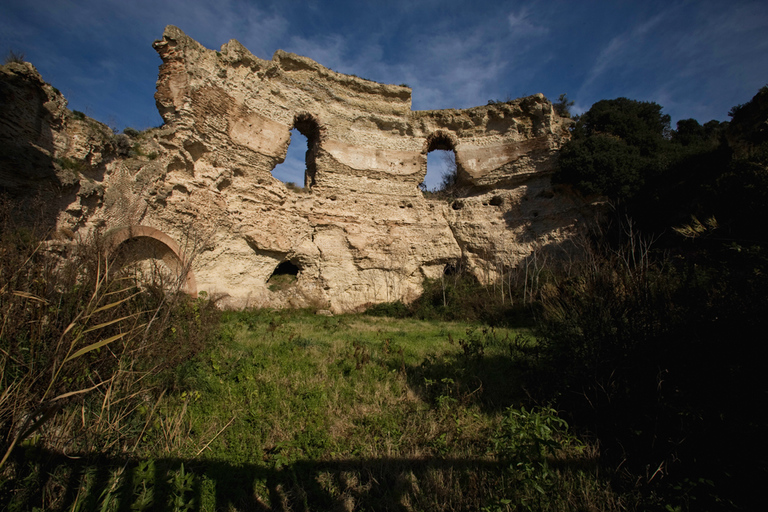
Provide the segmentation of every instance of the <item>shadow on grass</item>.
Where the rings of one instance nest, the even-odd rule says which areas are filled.
[[[162,458],[147,461],[120,457],[76,458],[55,452],[29,448],[18,451],[13,467],[15,478],[0,481],[0,508],[20,510],[44,509],[65,510],[315,510],[348,509],[351,503],[357,509],[436,508],[418,500],[440,498],[439,493],[460,488],[468,494],[456,493],[456,498],[467,500],[458,508],[471,509],[482,503],[472,503],[472,496],[488,500],[494,491],[489,485],[504,469],[495,459],[409,458],[342,459],[328,461],[298,460],[279,467],[262,464],[234,464],[217,460]],[[450,475],[453,489],[446,489],[446,475]]]
[[[455,400],[462,405],[477,404],[486,413],[495,413],[500,412],[511,406],[519,406],[526,402],[527,395],[524,388],[524,382],[519,377],[519,366],[510,356],[494,355],[476,359],[466,359],[461,356],[442,358],[428,358],[419,365],[407,367],[406,372],[409,387],[425,402],[434,403]]]
[[[452,342],[456,344],[456,350],[439,355],[430,355],[419,364],[401,368],[406,374],[409,387],[423,400],[430,403],[438,403],[447,399],[454,399],[463,405],[476,404],[486,413],[499,413],[512,406],[530,405],[531,398],[526,389],[532,361],[538,357],[538,352],[530,337],[524,336],[499,338],[491,328],[468,330],[466,335]]]

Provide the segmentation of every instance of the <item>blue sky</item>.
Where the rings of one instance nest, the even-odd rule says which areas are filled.
[[[161,37],[166,24],[174,24],[208,48],[216,49],[231,39],[237,39],[257,56],[269,60],[277,48],[310,57],[328,68],[381,82],[410,85],[413,89],[413,109],[464,108],[541,92],[554,101],[563,92],[575,101],[575,112],[585,111],[597,100],[621,97],[660,103],[675,122],[685,118],[726,120],[730,107],[748,101],[768,80],[768,4],[765,0],[663,1],[477,1],[429,0],[357,1],[135,0],[1,0],[0,5],[0,50],[21,52],[69,101],[69,106],[120,130],[127,126],[141,129],[162,124],[152,98],[160,60],[150,44]],[[289,153],[288,166],[301,175],[303,156]]]

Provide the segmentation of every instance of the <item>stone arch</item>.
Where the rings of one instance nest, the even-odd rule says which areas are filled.
[[[422,151],[425,155],[430,152],[436,150],[442,150],[455,151],[458,144],[456,136],[452,133],[441,130],[438,130],[427,136]]]
[[[111,255],[118,255],[127,244],[133,244],[131,260],[136,261],[143,259],[155,258],[160,260],[175,274],[181,278],[181,287],[184,292],[194,297],[197,297],[196,280],[188,259],[174,239],[157,229],[147,226],[133,225],[112,229],[106,233],[106,250]]]
[[[298,131],[307,138],[307,151],[305,157],[305,162],[306,166],[304,187],[309,190],[315,183],[315,179],[317,168],[316,160],[319,154],[322,135],[322,130],[318,121],[312,114],[305,112],[295,115],[293,126]]]

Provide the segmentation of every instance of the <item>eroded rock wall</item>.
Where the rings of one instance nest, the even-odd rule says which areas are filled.
[[[41,91],[24,117],[48,119],[40,133],[22,138],[44,140],[53,170],[61,175],[68,161],[83,163],[78,179],[59,184],[62,205],[55,220],[59,228],[75,234],[143,225],[169,235],[190,257],[198,291],[226,294],[230,306],[316,306],[346,312],[374,302],[415,299],[425,277],[438,278],[447,266],[463,260],[481,280],[495,279],[496,268],[512,268],[539,246],[556,245],[571,236],[580,217],[578,200],[553,190],[549,180],[559,146],[567,139],[569,119],[561,119],[542,95],[463,110],[412,111],[409,87],[381,84],[332,71],[306,58],[278,50],[270,61],[259,59],[234,40],[213,51],[203,47],[174,27],[168,27],[155,47],[162,59],[155,99],[166,125],[124,141],[93,121],[72,116],[63,99],[41,81],[33,68],[3,70],[6,83],[22,83],[25,76],[30,89]],[[425,178],[427,153],[435,148],[455,150],[461,197],[453,201],[426,198],[418,186]],[[285,159],[292,127],[307,136],[309,142],[305,190],[291,189],[271,175],[274,167]],[[267,282],[278,266],[288,260],[297,271],[296,281],[279,290]],[[0,126],[0,141],[20,136],[22,123],[6,116]],[[85,199],[81,191],[94,189]]]

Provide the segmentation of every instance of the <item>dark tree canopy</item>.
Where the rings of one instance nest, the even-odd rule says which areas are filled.
[[[671,137],[673,141],[684,146],[694,145],[704,141],[706,137],[706,133],[704,128],[696,119],[685,119],[677,122],[677,128]]]
[[[580,117],[573,131],[573,140],[564,146],[559,159],[559,169],[554,178],[556,182],[572,184],[581,192],[588,195],[597,194],[621,201],[629,199],[639,191],[648,176],[659,172],[662,165],[659,152],[668,142],[670,131],[670,117],[662,113],[662,107],[654,103],[619,98],[612,100],[603,100],[593,105],[591,109]]]
[[[645,162],[637,148],[629,145],[619,138],[605,134],[601,134],[572,142],[563,148],[560,155],[560,170],[557,175],[558,181],[572,184],[582,193],[588,195],[605,195],[612,198],[624,199],[633,196],[642,184],[642,173]]]
[[[572,414],[573,424],[581,425],[601,439],[601,452],[627,471],[643,472],[647,467],[659,467],[654,457],[669,465],[663,486],[672,491],[654,490],[655,505],[671,510],[744,510],[762,498],[751,483],[753,475],[765,476],[768,452],[763,441],[768,423],[768,413],[763,405],[768,389],[764,368],[768,347],[756,334],[768,330],[768,180],[768,85],[748,102],[731,109],[731,122],[680,120],[673,132],[659,105],[623,99],[598,102],[575,123],[572,140],[563,146],[553,181],[568,184],[584,194],[606,196],[616,208],[607,213],[598,238],[610,262],[603,267],[592,257],[576,279],[559,281],[554,301],[542,305],[541,337],[545,364],[542,375],[555,375],[557,407]],[[631,219],[632,233],[654,234],[647,258],[633,259],[637,245],[621,222]],[[712,482],[708,489],[680,484],[703,475]],[[683,488],[685,506],[672,504]],[[712,446],[712,438],[729,440],[721,448]],[[624,248],[631,248],[627,256],[617,257]]]
[[[662,106],[652,102],[642,102],[625,98],[618,98],[611,100],[603,100],[594,104],[591,109],[580,117],[577,127],[576,136],[582,135],[586,137],[601,134],[608,134],[618,137],[630,145],[638,148],[645,153],[651,152],[657,149],[659,142],[663,140],[670,134],[670,116],[662,113]]]
[[[729,113],[732,119],[730,130],[733,137],[743,139],[743,141],[750,144],[757,145],[768,142],[768,84],[760,89],[758,93],[747,103],[733,107]]]
[[[553,182],[571,185],[582,194],[605,196],[631,216],[647,231],[662,232],[689,221],[692,216],[700,218],[716,217],[723,233],[734,239],[754,238],[759,230],[768,239],[768,228],[754,229],[755,225],[768,226],[764,213],[767,200],[768,168],[768,86],[765,86],[748,102],[731,109],[731,122],[710,121],[702,125],[696,119],[685,119],[678,121],[676,130],[670,130],[670,119],[658,104],[621,98],[597,102],[579,118],[572,132],[572,140],[562,148]]]

